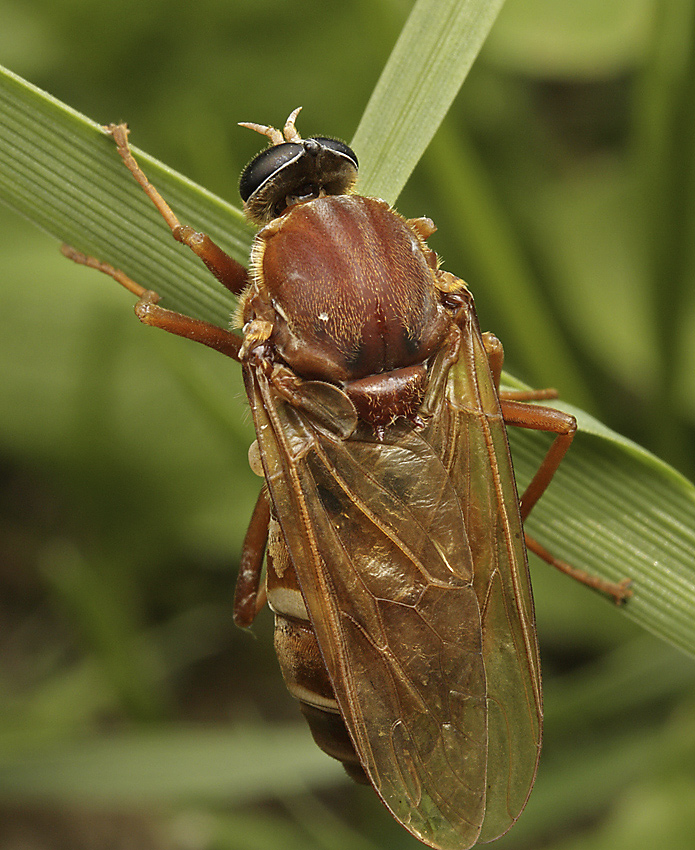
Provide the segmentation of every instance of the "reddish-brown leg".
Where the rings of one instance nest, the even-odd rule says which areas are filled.
[[[553,400],[558,398],[558,391],[554,388],[544,388],[540,389],[516,390],[502,390],[498,389],[498,395],[501,401],[503,400],[527,402]]]
[[[561,411],[546,407],[526,404],[505,398],[501,399],[502,412],[506,424],[554,433],[557,435],[533,478],[520,498],[520,513],[523,522],[547,487],[570,446],[576,432],[577,425],[574,417]],[[526,546],[548,563],[573,578],[612,597],[618,605],[632,595],[630,588],[631,582],[627,579],[617,583],[608,581],[576,568],[556,558],[526,533]]]
[[[531,510],[547,487],[570,446],[576,432],[577,425],[574,417],[559,410],[520,402],[501,399],[500,402],[504,419],[506,424],[553,433],[557,435],[536,473],[520,498],[520,511],[522,520],[526,519]]]
[[[556,558],[533,538],[526,534],[525,539],[527,548],[533,552],[550,565],[555,567],[565,574],[587,586],[612,597],[615,603],[619,605],[632,596],[631,579],[624,579],[619,582],[610,582],[580,569],[574,567],[567,563]]]
[[[501,342],[492,332],[486,332],[482,334],[483,343],[489,362],[494,384],[497,391],[499,394],[501,376],[504,359],[504,350]]]
[[[259,494],[244,541],[235,593],[233,615],[236,625],[242,628],[248,628],[252,623],[256,615],[265,603],[265,585],[261,586],[262,568],[268,537],[270,514],[270,505],[267,489],[264,487]]]
[[[501,400],[532,401],[538,401],[554,399],[558,397],[557,390],[552,388],[521,390],[500,390],[500,383],[504,360],[504,350],[501,342],[492,332],[486,332],[481,335],[488,358],[495,387]]]
[[[216,350],[238,361],[242,340],[240,336],[207,322],[162,308],[158,305],[159,295],[151,290],[147,290],[119,270],[110,265],[77,251],[70,246],[64,245],[60,248],[66,257],[77,263],[107,274],[139,298],[135,306],[136,315],[144,323],[203,344]]]
[[[133,156],[128,143],[128,128],[126,124],[112,125],[105,128],[114,138],[118,151],[126,166],[160,213],[170,228],[175,239],[188,247],[200,258],[215,277],[231,292],[238,295],[243,291],[249,281],[247,269],[228,255],[205,234],[194,230],[192,227],[180,224],[174,213],[155,187],[151,184]]]

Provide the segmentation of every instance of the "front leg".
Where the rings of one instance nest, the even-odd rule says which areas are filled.
[[[248,282],[248,274],[247,269],[228,255],[204,233],[196,231],[188,225],[181,225],[174,213],[155,187],[151,184],[133,156],[128,143],[128,128],[126,124],[111,124],[104,128],[114,137],[118,152],[126,166],[165,220],[176,240],[187,246],[200,258],[215,277],[233,294],[238,295],[244,290]]]

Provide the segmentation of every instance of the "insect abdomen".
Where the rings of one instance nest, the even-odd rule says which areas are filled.
[[[271,518],[268,548],[268,566],[266,579],[268,602],[275,615],[275,648],[285,682],[290,694],[297,699],[317,745],[330,756],[342,762],[348,774],[357,782],[369,784],[346,728],[306,609],[299,585],[277,522]]]

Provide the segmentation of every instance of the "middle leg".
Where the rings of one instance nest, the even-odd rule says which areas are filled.
[[[60,247],[63,255],[77,263],[107,274],[139,298],[135,306],[136,315],[145,324],[157,327],[172,333],[206,345],[238,361],[240,360],[240,351],[242,340],[240,336],[210,323],[163,308],[158,305],[159,295],[155,292],[148,290],[128,277],[124,272],[64,244]]]

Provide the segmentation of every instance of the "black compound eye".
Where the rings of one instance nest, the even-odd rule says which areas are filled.
[[[356,155],[352,149],[346,144],[340,140],[326,137],[312,137],[313,140],[317,142],[322,146],[330,149],[341,155],[352,162],[356,171],[358,168],[358,160]]]
[[[323,195],[340,195],[349,191],[356,179],[358,166],[356,155],[348,146],[338,140],[321,137],[314,137],[302,141],[277,144],[260,153],[250,162],[241,175],[239,191],[244,202],[246,215],[257,224],[267,223],[293,205],[310,201]]]
[[[300,143],[284,143],[272,147],[258,154],[246,167],[242,173],[239,186],[240,196],[244,202],[268,180],[290,162],[301,156],[305,149]]]

